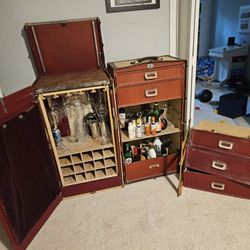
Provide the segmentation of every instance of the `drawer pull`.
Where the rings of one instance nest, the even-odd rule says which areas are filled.
[[[158,164],[155,164],[151,165],[147,168],[151,169],[155,168],[159,168],[161,166]]]
[[[212,182],[211,184],[211,188],[217,190],[223,191],[225,188],[225,184],[224,183],[220,183]]]
[[[158,95],[158,90],[156,89],[153,89],[149,90],[145,90],[145,96],[148,97],[154,97]]]
[[[220,140],[219,143],[219,148],[221,148],[231,150],[232,149],[234,144],[231,142],[226,141],[222,140]]]
[[[212,164],[212,168],[224,171],[225,169],[226,171],[227,164],[225,163],[213,160]]]
[[[155,71],[151,71],[153,72],[147,72],[144,74],[145,80],[152,80],[157,78],[157,72]]]

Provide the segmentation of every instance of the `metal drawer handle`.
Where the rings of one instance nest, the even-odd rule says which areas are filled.
[[[232,149],[234,144],[232,143],[234,142],[223,141],[225,140],[220,140],[219,143],[219,148],[221,148],[231,150]]]
[[[151,169],[155,168],[159,168],[161,166],[158,164],[155,164],[151,165],[147,168]]]
[[[148,97],[153,97],[158,95],[158,89],[152,89],[150,90],[145,90],[145,96]]]
[[[211,188],[217,190],[223,191],[225,188],[225,184],[224,183],[220,183],[212,182],[211,184]]]
[[[226,171],[227,164],[225,163],[214,160],[213,160],[212,164],[212,168],[224,171],[225,169]]]
[[[147,72],[144,74],[145,80],[152,80],[157,78],[157,72],[155,71],[151,71],[153,72]]]

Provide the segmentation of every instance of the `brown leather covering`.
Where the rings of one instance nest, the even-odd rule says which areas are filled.
[[[215,151],[204,150],[197,148],[192,147],[188,147],[187,154],[186,163],[186,167],[219,176],[229,179],[244,183],[250,185],[250,158],[242,157],[235,157],[230,154],[223,153],[223,154],[219,153]]]
[[[13,118],[0,125],[0,133],[0,199],[11,225],[17,243],[21,243],[25,237],[60,192],[58,182],[58,178],[50,151],[48,145],[38,107],[39,106],[35,105],[20,115]]]
[[[228,153],[237,156],[241,156],[250,157],[250,139],[239,138],[237,137],[226,135],[227,134],[214,133],[207,131],[205,131],[193,129],[191,133],[191,145],[197,147],[213,150],[223,153]],[[233,144],[233,148],[231,149],[224,149],[219,147],[219,143],[220,141],[224,141],[229,142]]]
[[[25,28],[34,59],[38,76],[48,74],[66,73],[71,72],[104,67],[104,60],[103,47],[100,28],[100,22],[98,18],[90,18],[92,19],[67,20],[51,22],[26,24]]]
[[[152,159],[150,159],[142,161],[134,162],[129,165],[125,167],[126,175],[126,181],[127,183],[144,179],[158,176],[176,172],[179,159],[180,158],[176,155],[169,155],[166,157],[160,157]]]
[[[184,186],[192,188],[210,192],[227,195],[250,199],[250,190],[249,186],[231,181],[221,177],[213,175],[208,175],[208,174],[189,171],[185,172],[184,173]],[[223,186],[224,184],[224,188],[222,188]]]

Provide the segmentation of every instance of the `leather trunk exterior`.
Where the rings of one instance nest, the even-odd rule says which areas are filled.
[[[191,133],[190,144],[187,149],[187,153],[185,163],[187,170],[184,174],[184,184],[185,186],[217,193],[246,198],[250,198],[250,150],[249,152],[250,141],[247,137],[250,130],[235,126],[212,124],[212,122],[205,122],[199,125],[197,129],[192,129]]]
[[[218,152],[201,149],[193,147],[188,147],[187,152],[186,165],[188,168],[200,171],[222,177],[244,183],[250,185],[250,159],[246,157],[235,157],[230,154],[222,154]]]
[[[126,181],[127,183],[140,180],[159,176],[176,172],[179,158],[175,155],[169,155],[166,157],[160,157],[152,159],[150,159],[142,161],[134,162],[129,165],[125,167],[125,171]]]
[[[93,69],[103,68],[105,64],[102,39],[101,35],[100,22],[99,18],[91,18],[87,19],[64,20],[49,22],[29,23],[25,25],[25,29],[35,64],[38,77],[42,75],[59,74],[82,71]]]
[[[117,88],[118,102],[118,107],[125,107],[129,106],[155,102],[172,99],[183,98],[184,92],[185,61],[166,56],[162,56],[159,61],[147,62],[134,65],[134,60],[114,63],[108,63],[108,70],[114,79]]]
[[[242,198],[250,199],[250,189],[248,185],[246,185],[229,180],[218,176],[205,174],[205,173],[194,172],[190,171],[186,171],[185,173],[184,171],[184,186],[187,187],[201,190],[210,192],[232,196]]]
[[[250,140],[227,135],[218,133],[213,133],[208,131],[204,131],[193,129],[191,133],[191,145],[195,147],[198,147],[210,150],[214,150],[219,152],[222,153],[228,153],[233,155],[240,156],[250,157]],[[232,149],[227,149],[228,145],[232,145]],[[224,143],[225,148],[222,148]]]

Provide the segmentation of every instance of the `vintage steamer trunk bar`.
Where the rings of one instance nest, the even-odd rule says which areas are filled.
[[[114,79],[117,95],[118,108],[124,108],[127,113],[131,113],[141,112],[144,106],[158,104],[160,108],[167,108],[168,117],[167,121],[168,127],[155,135],[144,135],[139,138],[129,138],[127,130],[119,130],[120,135],[121,145],[127,144],[136,145],[149,141],[153,141],[157,136],[162,140],[167,140],[172,142],[173,147],[169,147],[168,155],[155,158],[133,162],[130,165],[124,166],[125,179],[126,183],[176,172],[179,160],[179,154],[181,142],[183,137],[184,121],[184,111],[185,79],[186,61],[168,56],[160,56],[158,57],[151,57],[108,63],[108,70]]]
[[[1,164],[0,171],[0,195],[1,199],[0,210],[1,221],[15,249],[25,249],[32,239],[63,197],[119,186],[123,185],[122,173],[116,151],[119,147],[115,125],[115,105],[114,90],[107,74],[105,73],[103,47],[100,28],[100,22],[98,18],[27,24],[25,28],[35,65],[37,75],[37,79],[33,85],[4,99],[9,113],[5,114],[1,109],[0,149]],[[104,102],[107,113],[107,121],[110,128],[110,141],[106,143],[100,143],[90,137],[82,142],[70,143],[63,138],[63,147],[57,147],[50,122],[49,109],[54,101],[63,101],[67,96],[79,96],[84,95],[97,100],[100,95]]]
[[[250,129],[226,124],[215,123],[210,121],[203,121],[191,130],[190,142],[187,151],[187,155],[185,165],[187,169],[184,173],[184,186],[203,190],[207,191],[250,199]]]

